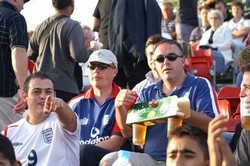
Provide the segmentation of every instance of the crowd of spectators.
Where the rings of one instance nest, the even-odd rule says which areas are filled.
[[[222,126],[228,122],[224,115],[219,115],[218,99],[216,91],[210,81],[205,78],[195,76],[184,69],[186,56],[184,48],[188,45],[195,46],[199,49],[212,49],[216,72],[225,73],[232,68],[238,75],[237,83],[241,88],[240,97],[250,97],[250,66],[248,58],[249,47],[246,47],[250,30],[250,20],[243,17],[246,2],[236,1],[229,4],[222,0],[206,0],[199,4],[197,0],[176,0],[175,4],[165,0],[160,4],[155,0],[140,0],[136,1],[122,0],[99,0],[93,13],[93,26],[89,27],[70,18],[75,8],[74,0],[51,0],[55,13],[38,25],[34,32],[28,34],[25,18],[20,13],[24,4],[30,0],[0,0],[0,32],[3,36],[0,43],[0,81],[0,130],[2,134],[0,138],[0,163],[15,165],[66,165],[111,166],[118,157],[118,151],[122,148],[130,151],[130,165],[161,166],[172,166],[181,164],[206,166],[210,165],[219,166],[240,165],[244,166],[250,164],[249,132],[244,128],[237,138],[238,142],[234,155],[222,134],[228,129]],[[168,123],[155,124],[147,127],[146,144],[138,149],[132,143],[133,134],[131,126],[126,124],[127,113],[130,106],[134,104],[154,101],[174,95],[181,97],[186,97],[190,100],[191,117],[183,120],[183,126],[178,128],[171,133],[171,138],[166,135]],[[34,64],[33,72],[28,73],[28,61]],[[250,106],[250,99],[245,102],[247,110]],[[96,37],[94,32],[99,33]]]

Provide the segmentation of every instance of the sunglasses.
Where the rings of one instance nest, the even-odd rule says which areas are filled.
[[[160,55],[159,54],[155,60],[156,61],[159,63],[163,63],[165,59],[168,59],[170,61],[175,61],[179,56],[180,58],[183,57],[183,56],[178,55],[174,53],[170,53],[166,56]]]
[[[95,70],[96,68],[96,67],[101,70],[105,70],[109,67],[115,68],[107,64],[103,64],[101,63],[99,64],[91,64],[87,66],[90,70]]]

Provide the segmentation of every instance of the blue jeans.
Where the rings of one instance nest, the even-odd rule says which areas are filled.
[[[226,141],[227,142],[229,143],[231,140],[234,134],[234,132],[225,132],[222,134],[224,138]]]
[[[225,65],[225,61],[223,56],[221,52],[218,50],[213,50],[213,59],[215,60],[216,66],[216,72],[223,73],[225,73],[230,66],[231,64],[229,63]]]

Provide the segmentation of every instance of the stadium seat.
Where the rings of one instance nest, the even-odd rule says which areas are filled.
[[[218,99],[220,100],[225,99],[229,101],[231,109],[231,115],[232,115],[236,112],[236,108],[237,108],[240,102],[240,98],[239,96],[240,92],[240,88],[238,87],[229,86],[225,86],[221,88],[218,93]]]
[[[205,77],[206,78],[213,83],[214,87],[216,85],[216,81],[215,66],[213,62],[212,48],[205,49],[201,49],[201,50],[193,48],[193,55],[191,58],[191,67],[194,75],[197,76]]]

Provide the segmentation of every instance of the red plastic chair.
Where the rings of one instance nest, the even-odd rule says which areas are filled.
[[[240,118],[234,118],[233,120],[233,116],[231,114],[231,110],[229,101],[225,99],[221,100],[219,100],[219,113],[222,114],[227,115],[228,121],[224,126],[227,127],[227,132],[235,132],[236,126],[241,121]]]
[[[225,86],[221,88],[218,93],[218,98],[219,100],[226,99],[229,101],[231,109],[231,115],[233,115],[235,113],[238,106],[240,102],[240,98],[239,96],[240,92],[240,88],[239,87]]]
[[[212,82],[215,87],[216,82],[215,77],[215,67],[213,64],[213,59],[212,50],[211,48],[207,49],[198,50],[198,49],[193,48],[193,55],[191,58],[191,67],[194,75],[197,76],[205,77],[206,78]],[[212,68],[213,70],[212,76],[210,72]]]
[[[241,119],[237,118],[238,119],[229,119],[229,120],[226,124],[225,126],[229,129],[226,130],[229,132],[235,132],[236,126],[238,124],[241,122]]]
[[[219,113],[220,114],[226,115],[229,120],[231,117],[231,109],[229,101],[225,99],[221,100],[218,101],[219,107],[219,111],[218,109]]]
[[[236,119],[240,119],[241,118],[240,113],[240,103],[239,103],[235,112],[232,116],[232,118]]]
[[[250,46],[250,39],[248,39],[246,43],[246,46]]]

